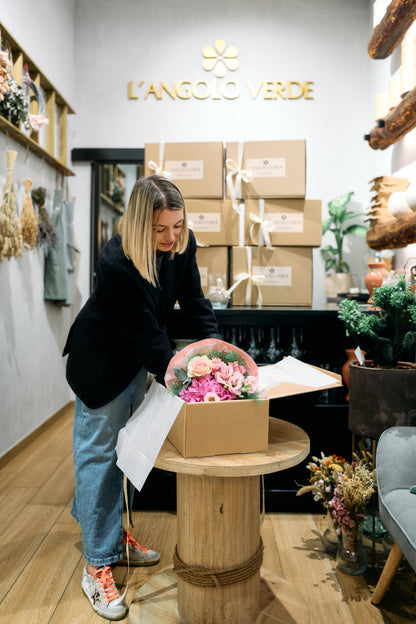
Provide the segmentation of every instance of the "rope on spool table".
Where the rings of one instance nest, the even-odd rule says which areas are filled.
[[[240,565],[228,568],[216,568],[212,569],[201,567],[186,565],[178,554],[176,545],[173,560],[174,566],[172,571],[177,574],[185,581],[193,585],[204,588],[213,587],[219,588],[244,581],[248,579],[260,570],[262,564],[264,547],[261,537],[259,547],[250,559]]]

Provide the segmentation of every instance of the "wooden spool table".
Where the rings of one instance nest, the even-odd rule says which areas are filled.
[[[156,461],[156,467],[177,473],[177,553],[185,565],[206,568],[229,568],[242,565],[255,555],[260,543],[260,475],[276,472],[295,466],[306,458],[310,448],[308,436],[300,427],[279,419],[269,418],[269,449],[265,452],[226,455],[198,458],[183,458],[169,441],[165,442]],[[130,607],[129,620],[130,624],[179,624],[270,624],[294,622],[305,624],[310,620],[304,600],[290,583],[266,571],[258,572],[243,581],[218,588],[196,586],[187,582],[169,568],[155,575],[139,589]]]

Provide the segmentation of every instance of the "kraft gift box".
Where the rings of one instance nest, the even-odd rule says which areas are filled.
[[[227,247],[197,247],[196,257],[201,279],[201,285],[205,296],[207,295],[210,287],[209,278],[210,274],[214,275],[217,274],[224,276],[225,280],[224,287],[228,289],[228,278],[229,268],[228,266],[229,256]]]
[[[274,198],[305,197],[306,183],[306,140],[277,140],[275,141],[260,141],[230,142],[226,143],[226,161],[227,197],[231,197],[228,184],[230,172],[234,163],[238,169],[243,170],[241,182],[241,198]],[[247,182],[247,173],[251,180]]]
[[[231,246],[238,245],[239,239],[239,216],[232,206],[231,200],[213,199],[186,199],[185,203],[189,225],[194,233],[198,243],[203,245],[224,246]]]
[[[245,199],[245,245],[265,245],[265,237],[268,233],[271,246],[300,246],[321,247],[322,234],[322,200],[292,199],[265,199]]]
[[[231,272],[232,306],[312,306],[312,276],[313,272],[312,253],[312,247],[278,247],[270,250],[264,247],[233,247],[231,251]]]
[[[283,382],[267,391],[265,399],[256,400],[240,400],[209,403],[184,403],[168,435],[168,439],[184,457],[198,457],[228,454],[268,451],[269,417],[269,399],[278,398],[313,391],[317,388],[299,384]],[[321,369],[317,369],[333,378],[337,386],[342,385],[340,375]],[[319,390],[336,387],[329,382],[328,386],[321,386]]]
[[[158,171],[170,179],[180,190],[184,198],[223,198],[223,170],[224,150],[223,143],[219,141],[211,142],[159,143],[145,143],[145,175],[149,175]]]

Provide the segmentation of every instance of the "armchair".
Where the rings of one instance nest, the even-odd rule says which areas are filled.
[[[404,555],[412,569],[416,571],[416,494],[410,491],[416,484],[416,427],[410,426],[394,426],[384,431],[379,438],[376,454],[376,468],[380,518],[395,542],[394,543],[372,597],[371,602],[376,605],[381,602]]]

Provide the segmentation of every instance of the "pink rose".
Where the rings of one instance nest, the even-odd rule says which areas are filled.
[[[199,377],[204,376],[210,373],[212,369],[212,363],[209,357],[205,355],[197,356],[191,359],[188,363],[187,372],[189,377]]]

